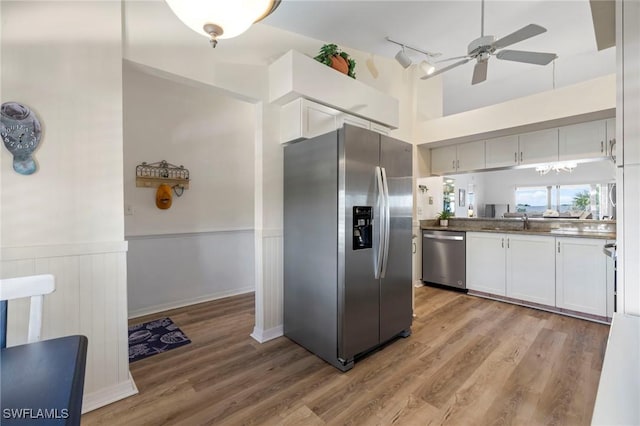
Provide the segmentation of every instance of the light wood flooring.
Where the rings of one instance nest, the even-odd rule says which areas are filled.
[[[261,345],[249,337],[253,326],[254,302],[252,293],[166,312],[192,340],[192,344],[131,364],[131,371],[139,390],[139,394],[86,414],[82,418],[82,425],[201,425],[347,425],[589,425],[591,418],[609,326],[430,287],[416,288],[416,314],[410,338],[398,340],[357,363],[351,371],[342,373],[283,336]]]

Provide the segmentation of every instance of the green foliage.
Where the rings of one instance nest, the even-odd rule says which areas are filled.
[[[351,59],[349,55],[345,52],[340,49],[336,44],[325,44],[319,49],[319,53],[314,59],[330,67],[332,63],[331,56],[340,56],[347,62],[348,66],[348,76],[356,79],[355,68],[356,64],[355,60]]]
[[[573,199],[573,206],[576,210],[585,211],[587,210],[590,205],[590,196],[589,191],[585,190],[575,195]]]
[[[436,216],[436,220],[447,220],[453,217],[454,216],[452,212],[448,211],[443,211],[437,214],[439,215]]]

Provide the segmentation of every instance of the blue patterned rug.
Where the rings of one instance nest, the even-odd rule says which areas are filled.
[[[133,362],[191,343],[191,341],[170,318],[164,318],[131,326],[128,329],[129,361]]]

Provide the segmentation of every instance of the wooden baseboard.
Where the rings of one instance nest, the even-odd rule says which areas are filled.
[[[259,329],[256,326],[250,336],[254,339],[260,343],[264,343],[270,340],[272,340],[278,337],[283,336],[283,324],[266,330]]]

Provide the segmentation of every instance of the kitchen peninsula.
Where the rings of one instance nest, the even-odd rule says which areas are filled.
[[[469,294],[503,301],[599,322],[609,323],[615,309],[615,262],[603,253],[604,245],[612,242],[616,239],[615,221],[545,219],[510,219],[452,218],[448,227],[441,227],[433,220],[420,221],[423,232],[432,230],[466,232],[466,288]],[[422,256],[431,256],[426,251]]]

